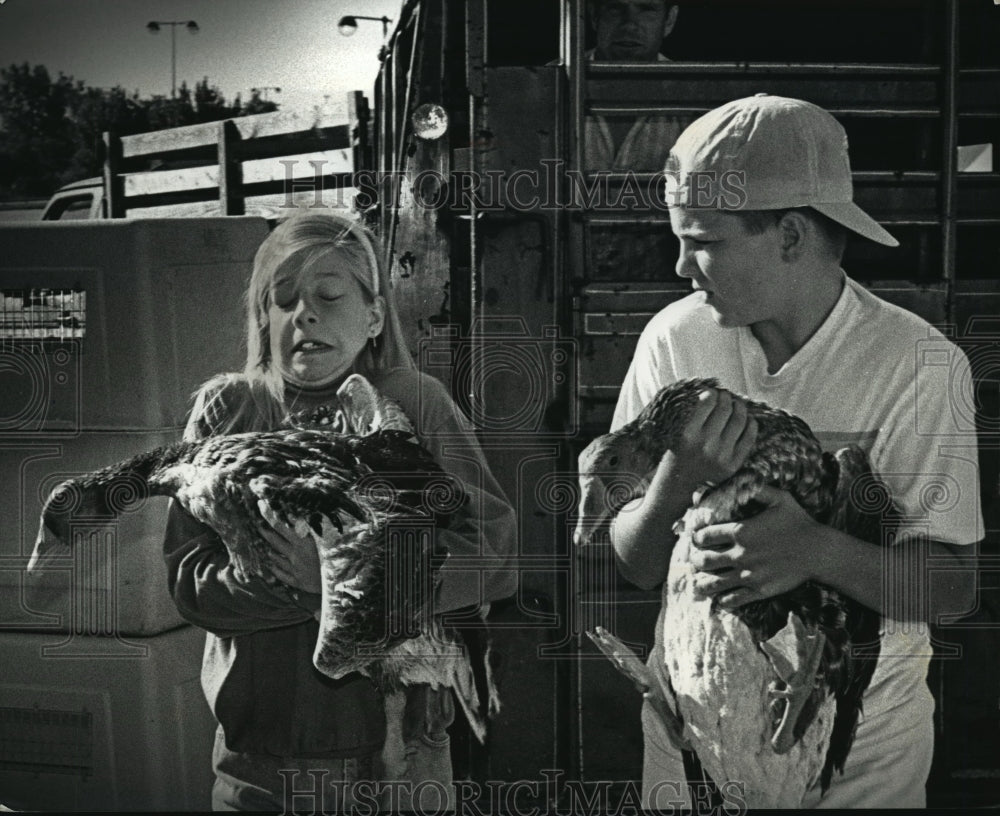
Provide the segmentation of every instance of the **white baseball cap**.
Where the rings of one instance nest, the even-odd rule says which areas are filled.
[[[898,246],[898,241],[853,202],[853,188],[846,131],[832,115],[817,105],[801,100],[761,93],[726,103],[695,120],[677,139],[667,163],[667,200],[692,206],[692,187],[701,206],[732,210],[770,210],[809,206],[855,233],[884,245]]]

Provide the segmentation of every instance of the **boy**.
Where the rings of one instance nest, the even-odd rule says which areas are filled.
[[[760,94],[725,104],[695,121],[676,141],[667,166],[671,227],[681,244],[676,274],[690,279],[695,293],[658,313],[645,328],[623,385],[612,428],[628,423],[664,384],[686,377],[716,377],[725,388],[802,416],[829,451],[852,442],[864,448],[907,518],[899,545],[885,551],[813,521],[786,492],[771,489],[761,496],[769,506],[752,520],[704,528],[694,538],[699,585],[726,609],[779,594],[810,579],[823,582],[883,614],[882,655],[864,699],[863,716],[844,771],[821,799],[817,785],[806,798],[807,807],[923,807],[933,748],[933,701],[925,681],[931,650],[925,621],[973,607],[973,546],[982,530],[974,427],[951,408],[961,399],[972,405],[966,356],[921,318],[881,300],[844,275],[839,263],[849,232],[895,247],[897,241],[854,204],[846,134],[831,114],[807,102]],[[756,430],[741,400],[706,391],[677,448],[664,455],[644,499],[627,506],[616,519],[612,537],[622,575],[642,588],[663,582],[675,538],[669,531],[699,485],[731,476],[752,445]],[[647,807],[668,806],[684,777],[680,759],[648,704],[644,708],[644,797]],[[927,569],[912,570],[926,553],[969,570],[949,571],[927,591]],[[662,613],[649,666],[663,673]],[[947,365],[921,366],[929,350]],[[933,485],[945,486],[932,500]]]

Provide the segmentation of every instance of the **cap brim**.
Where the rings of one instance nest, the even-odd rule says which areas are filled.
[[[822,204],[814,203],[809,206],[836,222],[862,236],[878,243],[892,247],[900,246],[898,240],[894,237],[859,207],[851,201],[844,203],[826,203]]]

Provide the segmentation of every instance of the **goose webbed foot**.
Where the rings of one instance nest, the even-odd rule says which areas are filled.
[[[768,691],[772,699],[772,706],[777,706],[784,700],[784,711],[771,739],[772,748],[779,754],[787,753],[796,742],[795,731],[801,733],[805,729],[796,729],[801,714],[816,685],[817,674],[825,646],[825,635],[816,627],[807,625],[796,615],[790,611],[787,624],[769,640],[760,643],[761,649],[769,659],[779,679],[770,684]]]

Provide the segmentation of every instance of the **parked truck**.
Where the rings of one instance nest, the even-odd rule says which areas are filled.
[[[485,750],[471,744],[466,769],[481,779],[535,779],[539,768],[561,768],[566,778],[623,791],[643,767],[638,694],[589,644],[583,631],[600,622],[640,648],[650,646],[659,597],[618,579],[608,543],[573,552],[572,475],[579,449],[608,428],[618,391],[642,327],[659,309],[688,293],[687,283],[672,274],[678,248],[663,210],[632,195],[625,207],[589,206],[578,193],[598,185],[613,198],[637,178],[588,165],[588,118],[693,117],[731,99],[763,91],[810,100],[830,110],[848,130],[856,200],[901,239],[898,250],[852,241],[843,266],[872,291],[940,326],[968,353],[977,404],[955,407],[977,422],[985,532],[978,579],[978,609],[961,619],[936,622],[930,683],[937,702],[935,763],[928,789],[930,804],[966,806],[998,802],[1000,695],[991,670],[1000,619],[998,500],[1000,405],[995,345],[1000,337],[1000,175],[995,171],[1000,140],[1000,6],[986,0],[918,0],[863,2],[681,2],[675,29],[663,46],[669,61],[646,64],[600,62],[587,58],[594,44],[584,0],[539,3],[526,0],[408,0],[402,11],[373,92],[370,173],[383,184],[373,216],[391,261],[414,353],[448,383],[481,430],[484,448],[521,518],[521,592],[514,607],[498,611],[504,707]]]

